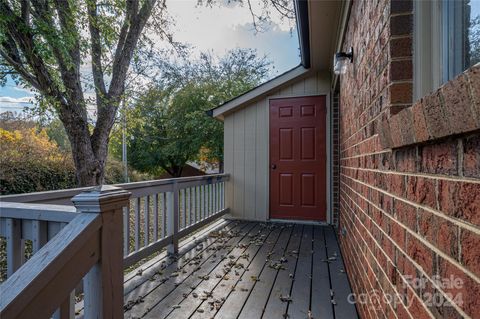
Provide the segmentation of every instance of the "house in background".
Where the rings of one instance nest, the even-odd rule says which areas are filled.
[[[479,1],[457,0],[431,1],[396,0],[346,1],[295,0],[302,65],[210,111],[212,116],[224,122],[225,136],[224,174],[158,180],[87,189],[75,189],[0,197],[0,235],[6,241],[6,281],[0,285],[0,317],[5,318],[72,318],[79,315],[85,318],[296,318],[480,318],[480,106],[480,80],[479,51]],[[30,241],[33,256],[25,262],[25,241]],[[82,301],[74,302],[80,290],[84,292]],[[149,260],[137,268],[133,266],[148,256]]]
[[[426,317],[447,318],[480,318],[480,136],[480,65],[479,33],[480,1],[412,1],[404,0],[346,1],[296,1],[302,65],[212,110],[212,116],[224,122],[225,172],[231,176],[225,192],[231,217],[249,220],[307,220],[336,225],[350,281],[354,294],[379,297],[379,303],[356,303],[362,317],[391,318]],[[462,284],[453,287],[437,281],[444,278],[448,282],[453,278]]]

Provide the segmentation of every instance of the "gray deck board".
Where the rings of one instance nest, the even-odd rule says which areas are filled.
[[[126,318],[142,318],[201,319],[205,318],[232,319],[316,318],[354,319],[358,317],[355,306],[347,301],[351,290],[334,230],[331,226],[304,224],[266,223],[236,221],[223,224],[223,229],[237,235],[222,239],[212,237],[205,233],[202,238],[197,238],[176,258],[162,258],[143,267],[141,276],[129,276],[125,284],[125,301],[140,301],[124,314]],[[291,301],[282,300],[280,297],[290,297]],[[274,268],[280,260],[281,269]]]
[[[245,251],[244,245],[248,245],[250,239],[249,235],[257,233],[260,229],[260,225],[256,224],[241,240],[234,248],[224,255],[224,259],[219,258],[216,260],[206,264],[198,273],[198,276],[191,276],[167,298],[155,307],[148,315],[157,318],[175,318],[179,316],[189,317],[196,309],[202,301],[200,298],[205,292],[210,292],[220,280],[216,275],[223,275],[224,266],[231,260],[230,256],[234,256],[237,260]],[[177,305],[181,308],[172,308],[172,305]],[[198,295],[197,298],[193,297],[194,292]]]
[[[253,260],[257,255],[263,245],[263,241],[274,241],[278,236],[278,232],[274,230],[266,225],[265,224],[260,235],[260,242],[252,238],[252,242],[241,259],[243,266],[237,273],[233,272],[233,274],[228,277],[223,277],[218,283],[212,291],[212,299],[221,301],[229,299],[229,296],[232,291],[236,290],[236,286],[251,264]],[[212,307],[208,301],[203,301],[199,306],[194,314],[190,318],[194,319],[213,318],[218,310],[223,307],[223,303],[219,303],[217,307]]]
[[[162,276],[165,281],[161,280],[150,281],[144,284],[142,287],[148,286],[146,288],[140,289],[141,293],[139,297],[141,298],[141,302],[137,303],[131,310],[126,312],[125,315],[131,318],[135,317],[139,318],[143,317],[146,313],[179,286],[191,275],[196,275],[196,269],[207,263],[209,258],[214,255],[219,256],[228,252],[228,245],[235,245],[241,238],[237,237],[233,237],[225,243],[221,244],[222,248],[219,250],[207,250],[199,254],[201,263],[197,265],[191,262],[187,263],[184,267],[179,269],[174,263],[169,267],[168,271],[164,272]],[[240,232],[248,230],[255,225],[251,223],[245,223],[238,226]],[[233,231],[237,231],[236,227]]]
[[[252,289],[256,283],[255,278],[260,280],[261,273],[269,253],[271,252],[278,241],[281,235],[285,231],[285,227],[277,226],[272,232],[250,263],[246,272],[242,275],[241,280],[238,281],[235,286],[235,290],[232,290],[216,315],[215,318],[221,318],[225,319],[230,318],[237,318],[249,296]]]
[[[292,233],[293,227],[287,226],[282,233],[279,239],[273,249],[272,254],[268,256],[262,271],[258,277],[259,280],[255,282],[254,286],[238,318],[242,319],[261,318],[264,309],[269,297],[271,289],[273,286],[279,270],[274,268],[279,263],[281,258],[285,255]]]
[[[279,270],[275,281],[271,291],[264,311],[263,318],[270,319],[283,318],[283,317],[287,310],[288,302],[282,300],[281,298],[290,295],[293,284],[293,276],[296,267],[299,247],[301,242],[304,225],[296,224],[289,241],[287,249],[284,255],[286,259],[282,266],[286,269]]]
[[[330,259],[332,259],[329,264],[332,287],[335,303],[334,310],[336,319],[343,319],[356,318],[358,315],[355,307],[352,303],[348,302],[348,296],[351,292],[351,290],[347,275],[344,269],[343,259],[340,250],[336,236],[332,227],[328,227],[324,229],[327,252]]]
[[[331,292],[328,257],[325,243],[324,232],[324,228],[318,227],[314,227],[313,256],[312,279],[313,284],[312,287],[311,306],[312,318],[333,318],[333,308]]]
[[[297,319],[303,319],[307,318],[310,307],[310,302],[311,282],[312,276],[311,272],[312,264],[312,253],[313,225],[305,225],[299,251],[297,264],[291,296],[292,300],[288,307],[288,318]]]
[[[135,272],[129,274],[128,278],[126,278],[124,285],[124,293],[127,298],[134,298],[135,295],[138,295],[139,291],[133,294],[131,293],[147,282],[160,271],[161,272],[167,272],[171,269],[181,267],[197,255],[205,250],[217,241],[217,238],[208,237],[208,236],[199,241],[192,238],[189,242],[184,244],[186,248],[179,250],[181,251],[178,255],[175,260],[168,256],[161,258],[150,264],[145,264],[136,271],[141,270],[141,275],[135,275]],[[227,231],[235,229],[238,225],[237,221],[232,223],[227,223],[223,228],[223,230]],[[193,249],[201,242],[204,248],[200,251]],[[176,263],[175,265],[171,266],[172,263]]]

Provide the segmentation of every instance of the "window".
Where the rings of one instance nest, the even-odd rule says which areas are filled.
[[[480,62],[480,0],[459,0],[425,1],[415,1],[414,40],[414,89],[414,97],[417,99],[434,90],[466,69]]]

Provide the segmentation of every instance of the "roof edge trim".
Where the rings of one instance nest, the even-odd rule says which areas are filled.
[[[294,1],[296,20],[298,37],[301,54],[301,63],[304,67],[308,69],[311,65],[310,52],[310,33],[309,28],[308,5],[308,0],[296,0]]]
[[[302,64],[272,79],[237,97],[213,109],[209,110],[208,114],[215,118],[223,118],[223,114],[224,114],[247,104],[253,100],[257,99],[262,96],[268,94],[291,81],[292,81],[304,75],[310,71],[310,69],[306,69]]]

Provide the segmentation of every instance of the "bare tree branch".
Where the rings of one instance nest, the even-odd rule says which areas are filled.
[[[88,17],[91,42],[92,68],[93,79],[97,96],[97,107],[102,104],[102,100],[105,100],[107,94],[104,79],[104,75],[102,65],[102,50],[100,36],[100,32],[97,26],[97,12],[96,1],[92,0],[93,1],[87,1]]]

